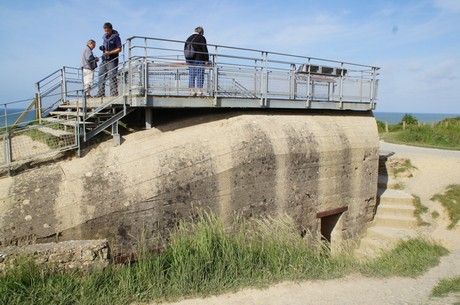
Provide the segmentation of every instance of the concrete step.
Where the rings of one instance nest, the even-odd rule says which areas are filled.
[[[414,197],[402,191],[391,189],[385,189],[379,188],[378,191],[378,195],[380,199],[380,204],[407,205],[412,205],[414,202]]]
[[[378,213],[374,219],[374,222],[376,226],[380,226],[398,228],[413,228],[417,227],[417,220],[415,217],[393,216],[378,215]]]
[[[359,248],[362,249],[368,249],[374,251],[383,251],[381,250],[389,249],[394,242],[390,242],[387,240],[385,240],[380,239],[376,238],[366,237],[361,240]]]
[[[409,229],[386,227],[378,226],[374,226],[369,228],[366,232],[366,237],[369,238],[379,239],[392,242],[396,242],[400,240],[414,236],[415,236],[416,232],[410,229]]]
[[[385,216],[399,216],[410,217],[414,217],[415,206],[411,205],[407,205],[385,204],[380,204],[377,209],[378,209],[378,215]]]

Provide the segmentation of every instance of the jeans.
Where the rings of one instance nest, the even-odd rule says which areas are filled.
[[[117,69],[118,71],[118,59],[113,59],[115,60],[109,61],[104,59],[99,69],[99,85],[98,96],[105,96],[105,83],[108,78],[110,81],[110,96],[117,96],[118,94]]]
[[[204,67],[203,69],[204,62],[202,61],[190,60],[188,61],[189,67],[189,88],[193,88],[195,87],[199,88],[203,88],[204,80]],[[196,86],[195,84],[196,81]]]

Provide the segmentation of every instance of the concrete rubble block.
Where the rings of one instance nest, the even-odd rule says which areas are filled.
[[[110,250],[107,240],[81,240],[77,241],[67,241],[55,243],[38,244],[20,247],[8,247],[0,250],[0,271],[5,272],[11,268],[13,268],[26,261],[31,260],[38,266],[48,268],[55,270],[66,270],[64,271],[79,270],[85,272],[104,268],[111,263]]]

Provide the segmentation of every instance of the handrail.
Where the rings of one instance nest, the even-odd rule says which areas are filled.
[[[315,57],[298,55],[288,54],[289,53],[272,52],[264,50],[247,48],[230,46],[226,45],[219,45],[208,43],[207,46],[217,47],[231,49],[235,50],[255,52],[272,54],[274,55],[287,56],[295,58],[304,59],[309,59],[322,61],[326,61],[340,64],[340,63],[357,66],[366,67],[373,69],[379,70],[381,68],[379,67],[366,65],[348,62],[335,60],[323,59]],[[182,40],[176,40],[159,38],[149,37],[135,36],[131,36],[126,40],[129,41],[135,39],[147,39],[159,41],[170,42],[180,43],[184,44],[186,42]]]

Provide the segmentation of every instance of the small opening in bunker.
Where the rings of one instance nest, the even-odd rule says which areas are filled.
[[[339,213],[327,216],[321,218],[321,239],[328,242],[329,243],[331,243],[331,235],[337,224],[339,219],[342,214],[343,213]]]
[[[348,206],[344,206],[346,207],[342,207],[318,213],[317,213],[316,217],[320,219],[320,227],[321,239],[331,245],[333,239],[341,238],[337,235],[342,229],[342,223],[340,220],[343,213],[348,210]]]

